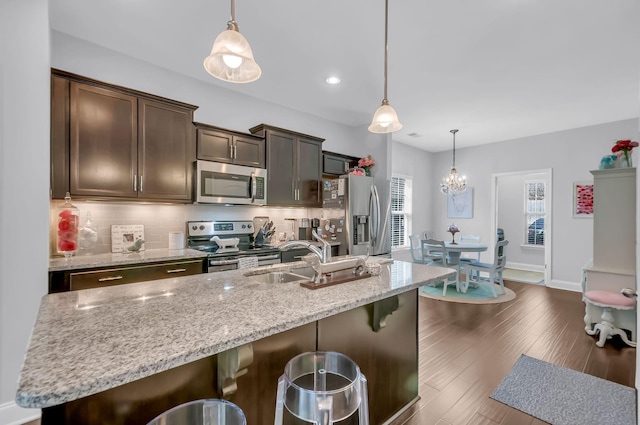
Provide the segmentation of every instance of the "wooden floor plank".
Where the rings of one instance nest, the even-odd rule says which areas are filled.
[[[626,346],[616,337],[601,348],[595,346],[596,339],[584,332],[584,307],[580,293],[551,289],[537,285],[505,281],[505,285],[516,293],[516,299],[507,303],[483,305],[453,303],[419,297],[419,392],[422,399],[395,421],[392,425],[541,425],[546,423],[489,398],[516,361],[523,354],[631,387],[635,386],[635,349]]]

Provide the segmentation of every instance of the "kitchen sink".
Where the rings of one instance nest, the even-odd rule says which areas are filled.
[[[289,273],[299,275],[304,277],[310,279],[314,276],[315,272],[314,271],[311,267],[299,267],[297,268],[293,268],[288,271]]]
[[[290,272],[275,271],[267,273],[247,276],[251,279],[255,281],[259,281],[263,283],[285,283],[310,279],[309,277],[292,273]]]

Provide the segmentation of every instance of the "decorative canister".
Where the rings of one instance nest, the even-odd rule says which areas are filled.
[[[71,203],[71,198],[69,193],[67,191],[65,198],[65,203],[58,207],[57,214],[57,252],[64,255],[67,258],[72,257],[78,248],[79,216],[79,209]]]
[[[614,168],[617,157],[616,155],[605,155],[607,156],[603,156],[600,162],[599,169],[601,170],[606,169],[610,169]]]

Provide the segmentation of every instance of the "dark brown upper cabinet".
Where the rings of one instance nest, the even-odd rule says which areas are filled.
[[[324,139],[295,132],[264,124],[261,124],[250,129],[251,133],[264,137],[266,145],[267,191],[268,204],[276,206],[290,206],[321,207],[322,201],[321,179],[322,175],[322,143]]]
[[[197,107],[144,93],[92,80],[53,69],[52,73],[51,146],[51,189],[53,198],[62,198],[68,190],[73,197],[84,199],[99,199],[186,202],[192,202],[192,166],[195,156],[193,112]]]
[[[200,123],[194,123],[196,127],[197,151],[197,159],[220,162],[253,167],[258,168],[265,168],[265,140],[261,137],[255,136]]]

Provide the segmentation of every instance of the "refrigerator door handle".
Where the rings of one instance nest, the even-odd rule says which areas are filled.
[[[372,202],[373,206],[372,213],[375,208],[375,219],[370,220],[375,223],[372,234],[371,233],[372,246],[376,246],[378,240],[380,228],[380,200],[378,191],[376,186],[372,185],[371,189],[372,193]]]

